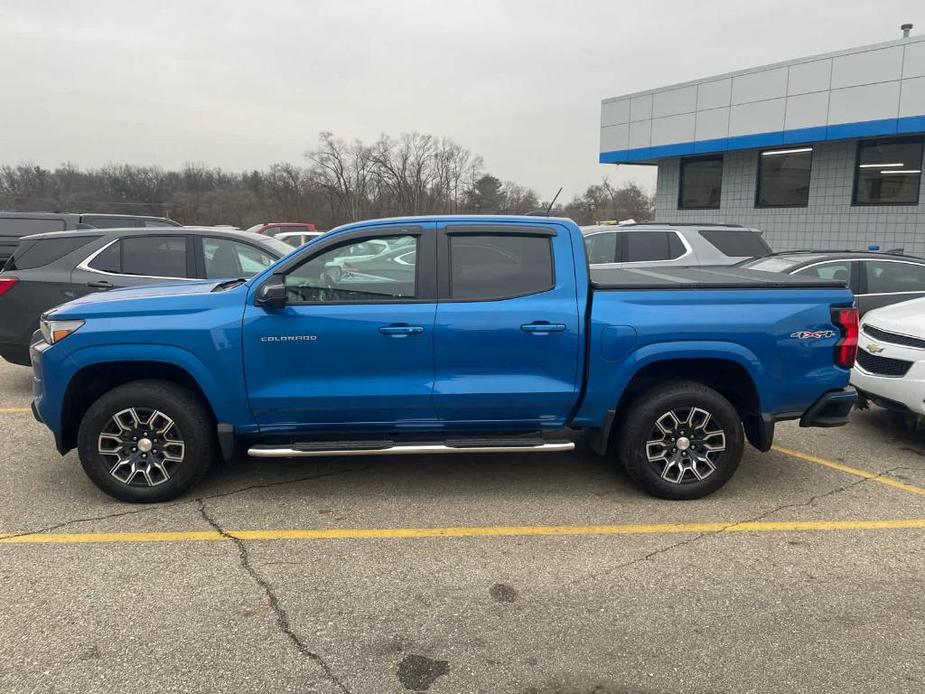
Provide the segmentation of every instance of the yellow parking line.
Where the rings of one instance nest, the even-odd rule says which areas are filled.
[[[925,496],[925,488],[911,484],[906,483],[874,473],[799,451],[774,445],[773,449],[786,455],[794,457],[872,481],[915,494]]]
[[[2,407],[0,410],[0,414],[31,413],[31,408],[27,407]]]
[[[218,541],[232,539],[268,541],[275,540],[399,539],[487,537],[636,535],[642,534],[731,533],[925,529],[925,518],[919,519],[785,521],[749,521],[737,523],[722,522],[636,524],[559,526],[517,526],[394,528],[233,530],[223,534],[216,531],[186,531],[36,534],[16,536],[0,533],[0,544],[50,544],[117,543],[196,541]]]

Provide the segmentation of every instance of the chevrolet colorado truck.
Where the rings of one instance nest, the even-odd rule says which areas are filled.
[[[734,268],[589,269],[581,231],[571,220],[544,217],[444,216],[366,221],[339,227],[299,249],[249,280],[201,281],[128,288],[80,298],[46,313],[31,349],[35,416],[51,429],[61,455],[76,447],[85,472],[103,492],[125,501],[152,502],[175,498],[200,480],[214,460],[245,453],[260,458],[414,454],[560,452],[575,448],[575,430],[586,430],[592,450],[616,459],[639,488],[665,499],[697,499],[720,488],[738,467],[746,440],[761,452],[771,447],[775,422],[797,418],[803,426],[843,425],[857,396],[848,383],[857,347],[857,313],[844,282]],[[376,245],[385,249],[375,256],[354,251]]]

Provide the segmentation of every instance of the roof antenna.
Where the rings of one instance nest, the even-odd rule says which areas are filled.
[[[552,200],[547,207],[545,216],[548,217],[555,203],[564,188],[560,186],[560,187],[556,194]]]

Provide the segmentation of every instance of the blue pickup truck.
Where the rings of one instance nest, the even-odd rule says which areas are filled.
[[[666,499],[697,499],[721,487],[737,469],[746,440],[762,452],[770,448],[776,421],[798,419],[803,426],[843,425],[857,395],[847,384],[857,345],[857,316],[851,292],[840,282],[732,268],[589,269],[580,229],[570,220],[543,217],[449,216],[364,221],[340,227],[295,251],[250,280],[206,281],[123,289],[81,298],[47,312],[32,348],[35,416],[51,429],[61,455],[76,447],[85,472],[104,492],[125,501],[150,502],[175,498],[200,480],[214,460],[245,453],[252,457],[372,456],[394,454],[553,452],[574,449],[576,430],[586,430],[592,450],[616,459],[639,488]]]

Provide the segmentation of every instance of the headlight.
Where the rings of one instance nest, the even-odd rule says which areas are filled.
[[[59,342],[84,325],[85,321],[81,320],[56,320],[43,318],[40,322],[40,330],[46,342],[51,345]]]

